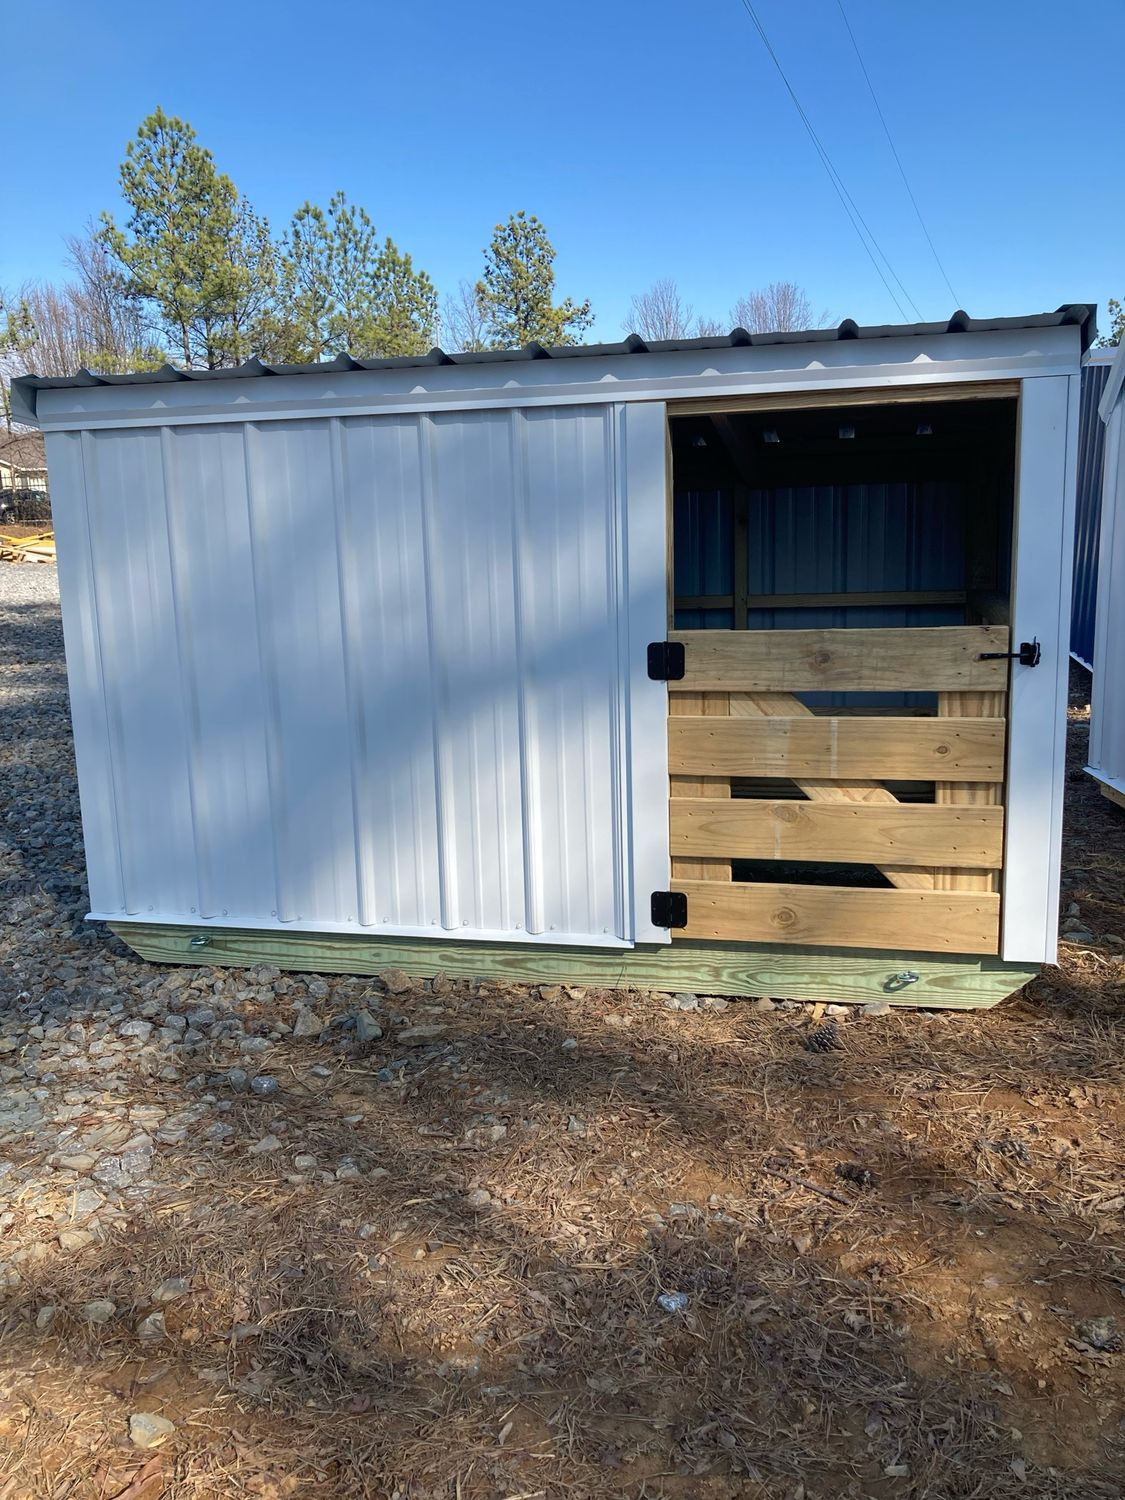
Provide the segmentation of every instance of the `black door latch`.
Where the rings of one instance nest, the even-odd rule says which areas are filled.
[[[1021,665],[1029,667],[1037,666],[1041,659],[1041,651],[1040,644],[1036,638],[1029,642],[1022,642],[1018,651],[1010,652],[990,652],[978,654],[978,660],[1007,659],[1017,660]]]

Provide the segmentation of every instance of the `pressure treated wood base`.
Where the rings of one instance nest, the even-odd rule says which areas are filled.
[[[248,966],[266,964],[293,971],[371,975],[391,966],[425,979],[437,973],[523,983],[574,983],[597,986],[685,991],[717,995],[863,1003],[883,1000],[895,1005],[958,1009],[988,1008],[1020,988],[1038,973],[1037,967],[1009,964],[992,957],[963,957],[853,949],[846,951],[791,945],[740,945],[686,940],[625,951],[524,944],[501,945],[421,939],[384,940],[357,936],[217,928],[115,921],[108,926],[142,958],[156,962]],[[904,984],[895,977],[907,970],[918,974],[917,982]],[[192,936],[207,936],[206,947],[190,947]]]

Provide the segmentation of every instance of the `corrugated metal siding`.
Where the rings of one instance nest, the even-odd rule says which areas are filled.
[[[1098,414],[1098,406],[1107,383],[1111,367],[1110,363],[1089,363],[1082,369],[1078,443],[1078,467],[1075,524],[1075,549],[1071,620],[1070,649],[1072,655],[1090,669],[1093,663],[1105,442],[1105,425]]]
[[[1121,669],[1125,654],[1125,395],[1120,394],[1106,412],[1105,429],[1104,484],[1102,495],[1101,566],[1098,594],[1091,699],[1089,768],[1097,778],[1117,791],[1125,794],[1125,672]],[[1125,350],[1116,357],[1125,362]]]
[[[605,943],[633,940],[633,871],[630,864],[627,543],[613,408],[563,408],[56,434],[49,439],[65,575],[64,606],[93,915],[329,930]],[[653,497],[654,524],[662,524],[662,496]]]
[[[748,586],[750,594],[964,589],[964,494],[959,484],[939,482],[912,482],[751,490],[748,536]],[[750,628],[810,628],[881,625],[888,626],[961,623],[960,609],[951,619],[948,608],[877,607],[749,611]]]
[[[674,588],[677,596],[731,594],[733,589],[733,558],[730,545],[732,521],[732,498],[728,490],[677,492],[673,509],[673,530]],[[729,609],[678,610],[674,616],[678,629],[733,628],[733,612]]]
[[[747,540],[749,594],[926,591],[965,589],[965,495],[960,484],[942,481],[755,489],[749,492]],[[675,501],[676,595],[730,592],[733,586],[730,493],[685,491]],[[956,625],[964,622],[964,609],[954,604],[907,607],[867,606],[749,610],[748,627],[756,629],[793,629]],[[800,695],[810,704],[923,705],[924,695]],[[731,628],[734,618],[729,610],[677,610],[677,628]]]

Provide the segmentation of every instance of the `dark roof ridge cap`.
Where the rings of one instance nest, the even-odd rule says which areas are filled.
[[[975,319],[959,308],[945,321],[909,324],[861,325],[846,317],[834,329],[753,331],[737,327],[726,334],[664,340],[645,339],[632,331],[621,342],[547,347],[533,340],[522,348],[447,352],[436,346],[424,354],[365,359],[342,353],[327,361],[268,364],[254,357],[235,367],[207,370],[177,367],[167,363],[158,369],[111,375],[82,370],[71,376],[43,377],[30,373],[12,378],[13,416],[34,425],[36,418],[36,393],[41,390],[129,384],[137,385],[197,380],[269,377],[423,368],[428,366],[531,362],[543,360],[689,352],[861,339],[909,338],[1067,326],[1079,326],[1083,354],[1091,346],[1096,328],[1096,303],[1063,303],[1053,312],[1019,316]]]

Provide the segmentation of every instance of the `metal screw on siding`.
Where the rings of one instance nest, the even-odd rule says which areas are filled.
[[[195,934],[189,940],[188,945],[190,948],[197,949],[205,947],[209,945],[211,940],[209,935],[199,934]]]

